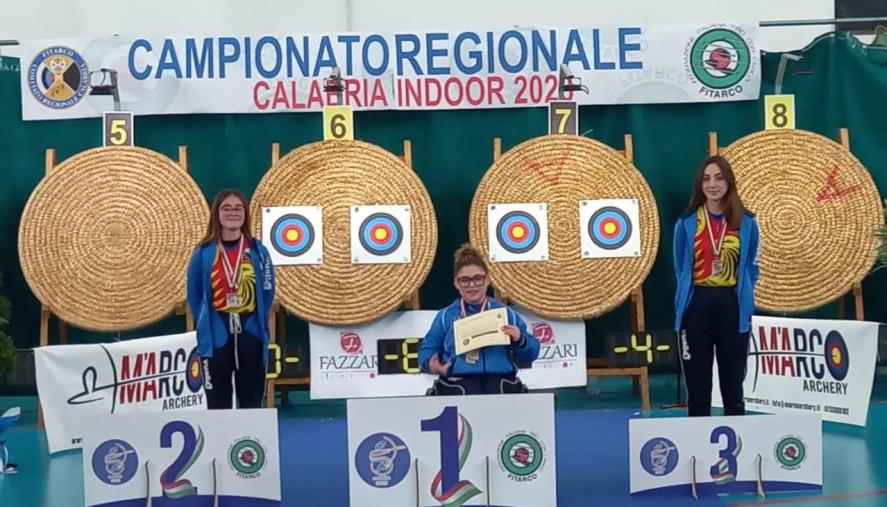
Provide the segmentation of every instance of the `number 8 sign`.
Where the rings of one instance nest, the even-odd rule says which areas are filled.
[[[778,129],[795,129],[795,95],[767,95],[765,98],[765,130]]]

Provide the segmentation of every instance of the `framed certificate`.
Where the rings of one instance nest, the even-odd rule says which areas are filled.
[[[503,307],[481,312],[471,316],[455,321],[454,326],[455,348],[458,355],[492,345],[510,345],[510,337],[500,329],[507,324],[507,309]]]

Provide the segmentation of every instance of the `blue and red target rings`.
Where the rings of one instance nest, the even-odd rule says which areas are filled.
[[[488,262],[494,286],[505,293],[510,299],[531,311],[550,318],[570,319],[590,318],[610,311],[628,298],[632,290],[640,287],[652,268],[659,244],[659,219],[654,197],[642,174],[623,154],[606,145],[585,137],[560,135],[533,138],[507,151],[486,171],[474,195],[469,216],[470,241],[489,258],[487,211],[490,204],[547,203],[549,256],[547,260],[536,262]],[[641,255],[637,257],[581,259],[579,212],[580,201],[595,199],[623,199],[638,199],[640,215]],[[532,221],[524,220],[510,225],[517,233],[508,238],[508,224],[503,224],[502,238],[515,249],[525,248],[532,244],[535,230]]]
[[[308,205],[322,207],[324,252],[322,264],[278,267],[277,271],[277,295],[284,308],[307,321],[327,325],[352,325],[371,321],[395,310],[422,285],[430,270],[437,247],[437,224],[433,206],[427,191],[415,172],[399,157],[377,146],[359,141],[324,141],[301,146],[278,160],[260,181],[250,204],[253,231],[260,231],[262,207]],[[408,264],[353,264],[350,255],[350,208],[355,205],[410,205],[412,262]],[[396,246],[399,237],[395,228],[387,235],[377,235],[372,247],[381,252]],[[392,225],[381,217],[376,217],[368,230]],[[306,230],[289,236],[304,239]]]

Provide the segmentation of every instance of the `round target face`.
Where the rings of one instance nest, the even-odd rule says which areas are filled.
[[[501,217],[496,227],[497,240],[504,249],[512,253],[525,253],[533,249],[539,241],[540,234],[538,221],[530,214],[523,211],[512,211]]]
[[[190,353],[187,362],[186,378],[188,387],[192,392],[198,392],[203,385],[202,365],[200,356],[196,347]]]
[[[588,225],[588,233],[592,241],[597,247],[607,250],[615,250],[621,248],[629,241],[632,231],[632,225],[630,219],[624,210],[611,206],[607,206],[596,211],[589,220]]]
[[[313,245],[315,238],[315,234],[313,226],[309,220],[300,214],[286,214],[277,219],[272,226],[270,234],[272,247],[282,255],[290,257],[297,257],[306,253]]]
[[[360,244],[368,253],[379,256],[389,255],[398,249],[403,240],[403,229],[400,221],[390,214],[386,213],[374,213],[363,220],[358,231]]]
[[[845,342],[841,334],[836,331],[832,331],[827,334],[825,345],[825,359],[827,367],[830,373],[836,380],[841,381],[845,379],[849,371],[849,352]]]

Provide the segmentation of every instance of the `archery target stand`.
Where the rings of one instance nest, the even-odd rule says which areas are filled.
[[[850,285],[850,290],[837,298],[837,319],[844,319],[847,313],[846,302],[847,296],[852,296],[854,301],[853,315],[856,320],[864,320],[864,312],[863,295],[861,281],[853,281]],[[730,148],[726,148],[719,147],[717,133],[715,132],[709,132],[708,139],[708,151],[709,155],[729,155]],[[849,134],[849,129],[840,127],[838,135],[838,144],[850,153]],[[784,315],[792,310],[786,308],[781,308]],[[741,140],[734,144],[740,144]],[[822,305],[826,302],[822,300]],[[798,310],[803,310],[807,308],[802,308]]]
[[[58,324],[58,340],[60,345],[68,345],[68,330],[69,326],[62,318],[57,315],[49,305],[41,303],[39,334],[39,347],[50,346],[50,330],[52,318],[55,314]],[[179,316],[184,314],[186,321],[186,331],[194,331],[194,324],[193,317],[188,307],[187,302],[183,300],[175,306],[173,314]],[[53,147],[45,150],[45,174],[48,175],[58,167],[57,152]],[[179,146],[177,163],[186,174],[190,174],[187,146]],[[37,428],[44,428],[45,426],[42,408],[38,404]],[[118,330],[117,335],[118,339],[122,330]]]
[[[587,363],[587,376],[627,376],[632,377],[633,387],[633,392],[641,396],[643,410],[650,410],[649,376],[648,367],[615,368],[607,367],[605,358],[588,358]],[[630,309],[630,325],[632,332],[642,332],[646,330],[645,319],[643,290],[641,286],[631,290],[629,295]],[[625,134],[624,139],[625,150],[618,150],[627,158],[629,162],[633,162],[633,139],[631,134]],[[493,156],[494,164],[502,155],[501,138],[493,138]],[[509,304],[508,294],[494,285],[494,297],[504,304]]]
[[[276,345],[285,358],[286,332],[286,319],[287,311],[277,300],[272,306],[271,316],[269,329],[270,333],[270,344]],[[303,377],[281,377],[266,380],[266,406],[273,409],[276,403],[276,395],[277,387],[281,385],[281,404],[285,406],[286,396],[288,391],[287,386],[310,385],[310,375]],[[402,306],[410,310],[420,310],[419,288],[418,288],[404,299]],[[403,155],[399,157],[411,169],[413,168],[412,161],[412,149],[411,140],[405,139],[403,143]],[[280,143],[273,143],[271,149],[271,165],[272,167],[281,159]]]

